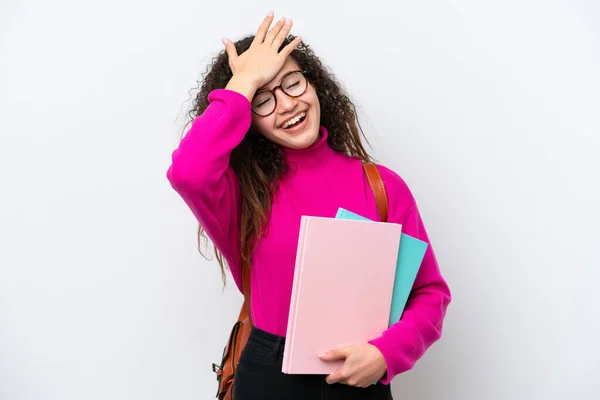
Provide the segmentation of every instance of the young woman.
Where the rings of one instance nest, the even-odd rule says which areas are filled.
[[[440,273],[433,249],[429,246],[401,320],[368,342],[330,351],[320,356],[325,360],[345,360],[342,366],[328,376],[283,375],[281,368],[301,215],[333,217],[340,206],[372,219],[378,219],[376,203],[362,167],[362,161],[370,161],[359,132],[355,108],[334,77],[299,37],[288,36],[292,26],[291,20],[282,19],[274,24],[271,12],[261,24],[255,35],[234,43],[224,38],[225,50],[213,62],[204,79],[191,113],[193,123],[173,155],[167,177],[200,223],[200,233],[207,235],[214,244],[222,270],[227,264],[241,292],[241,263],[250,262],[251,310],[253,329],[239,361],[234,387],[235,400],[260,399],[391,399],[389,384],[396,375],[409,370],[431,345],[440,338],[445,311],[450,301],[450,291]],[[402,224],[404,233],[429,242],[416,202],[404,181],[393,171],[378,164],[389,198],[389,221]]]

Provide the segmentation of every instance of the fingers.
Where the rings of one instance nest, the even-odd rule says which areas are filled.
[[[326,377],[326,383],[331,384],[339,383],[351,386],[361,387],[365,387],[359,380],[357,376],[349,371],[347,367],[343,366],[336,370]]]
[[[345,370],[341,367],[326,377],[326,382],[329,384],[333,384],[337,383],[344,384],[350,386],[362,387],[366,387],[366,385],[362,384],[357,377],[350,373]]]
[[[349,354],[349,350],[346,348],[343,348],[339,349],[334,349],[327,352],[318,356],[325,361],[329,361],[342,360],[347,358]]]
[[[285,23],[275,38],[274,37],[273,45],[278,49],[284,41],[290,32],[293,25],[293,21],[291,19],[287,19]]]
[[[323,354],[318,355],[322,360],[327,361],[345,360],[349,355],[349,350],[346,346],[346,348],[333,349]],[[341,382],[348,378],[347,373],[347,368],[345,362],[343,365],[327,376],[326,381],[330,384]]]
[[[302,39],[299,36],[293,39],[288,45],[284,47],[280,53],[281,54],[287,57],[291,54],[293,50],[297,48],[297,46],[301,43]]]
[[[228,39],[224,38],[223,37],[222,41],[225,46],[225,48],[229,58],[229,65],[232,70],[233,73],[235,73],[234,68],[235,63],[238,57],[236,48],[232,41]]]
[[[252,44],[257,43],[261,43],[264,41],[270,26],[272,22],[274,17],[274,13],[270,12],[264,19],[258,29]]]
[[[290,19],[282,18],[271,27],[274,16],[273,12],[270,12],[265,18],[258,29],[252,44],[259,43],[263,43],[274,46],[278,49],[286,39],[292,28],[294,22]],[[301,41],[301,38],[297,37],[294,41],[286,46],[286,55],[289,55],[298,45]]]
[[[337,369],[326,377],[326,382],[329,384],[339,383],[343,383],[347,378],[346,374],[344,372],[343,366]]]
[[[264,43],[268,45],[272,45],[275,39],[282,29],[286,24],[286,18],[281,18],[270,30],[266,36],[264,40]]]

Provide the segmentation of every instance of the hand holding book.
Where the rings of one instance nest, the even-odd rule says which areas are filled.
[[[327,376],[326,380],[328,384],[341,383],[352,386],[363,387],[368,387],[382,378],[387,370],[385,360],[378,348],[370,344],[358,344],[337,349],[333,349],[319,356],[323,361],[329,361],[344,360],[343,365]]]

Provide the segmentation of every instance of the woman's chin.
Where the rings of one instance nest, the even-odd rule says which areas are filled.
[[[269,133],[263,133],[265,137],[271,141],[289,149],[300,150],[308,148],[317,142],[320,137],[320,133],[319,126],[312,126],[313,124],[310,125],[301,130],[296,130],[288,132],[284,129],[278,129]]]

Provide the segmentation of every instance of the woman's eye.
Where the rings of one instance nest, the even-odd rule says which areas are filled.
[[[258,104],[256,107],[260,107],[266,104],[272,100],[270,99],[266,99],[266,100]]]

